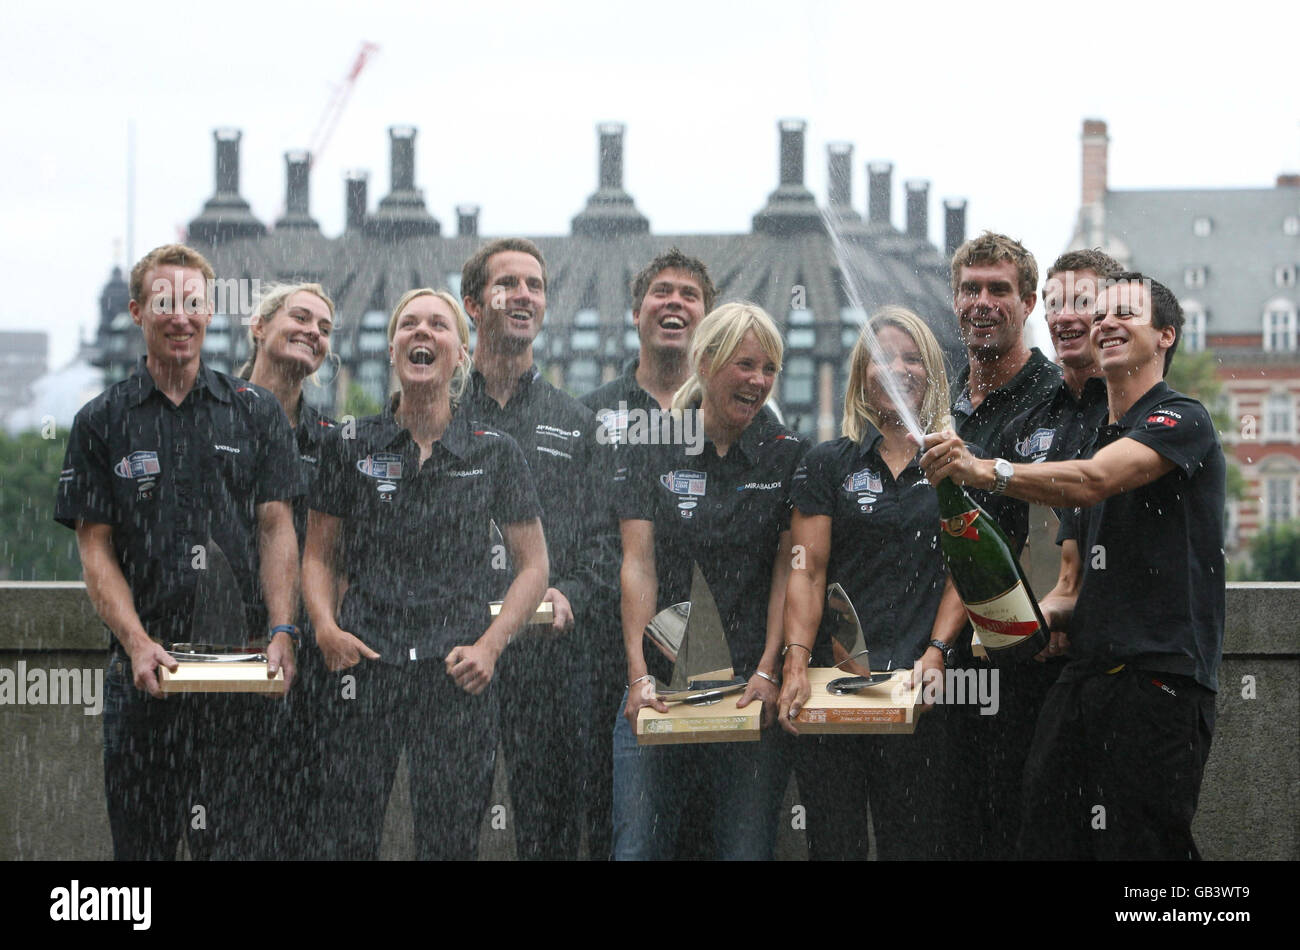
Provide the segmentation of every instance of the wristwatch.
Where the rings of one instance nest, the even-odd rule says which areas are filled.
[[[928,646],[938,649],[943,657],[945,668],[950,667],[955,649],[953,646],[935,638],[929,642]]]
[[[1014,472],[1012,464],[1008,461],[998,457],[994,462],[995,483],[992,491],[997,494],[1002,494],[1005,490],[1008,482]]]

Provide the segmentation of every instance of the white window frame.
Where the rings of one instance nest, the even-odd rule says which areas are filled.
[[[1267,441],[1293,441],[1295,436],[1295,418],[1296,410],[1294,396],[1287,390],[1274,390],[1266,395],[1263,401],[1264,415],[1264,434]],[[1285,407],[1281,405],[1281,400],[1285,400]]]
[[[1264,309],[1262,342],[1264,351],[1275,352],[1294,352],[1296,348],[1296,308],[1294,303],[1282,297],[1269,302]],[[1280,336],[1281,340],[1275,340],[1275,336]]]
[[[1182,348],[1187,352],[1198,352],[1205,349],[1207,342],[1206,338],[1208,318],[1206,310],[1199,302],[1189,301],[1182,305],[1184,311],[1185,321],[1182,333]]]
[[[1285,218],[1282,224],[1283,233],[1288,236],[1295,236],[1300,235],[1300,217],[1294,215],[1290,215]]]
[[[1212,219],[1206,216],[1199,216],[1194,219],[1192,228],[1194,236],[1201,237],[1208,237],[1213,231],[1213,223]]]
[[[1292,472],[1267,475],[1263,480],[1263,491],[1261,503],[1264,524],[1268,526],[1296,519],[1296,475]],[[1275,516],[1275,501],[1282,510]]]

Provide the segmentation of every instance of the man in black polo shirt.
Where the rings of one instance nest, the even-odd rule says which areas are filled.
[[[1006,235],[987,232],[964,243],[955,253],[951,265],[954,309],[970,361],[956,377],[953,415],[957,433],[987,456],[1004,457],[1034,432],[1034,414],[1051,398],[1062,378],[1060,369],[1037,349],[1027,347],[1024,328],[1037,300],[1037,265],[1030,251]],[[960,858],[1008,859],[1014,852],[1019,812],[1018,801],[1023,763],[1041,702],[1055,672],[1035,663],[998,671],[998,713],[985,717],[975,705],[954,708],[949,719],[955,746],[969,757],[952,773],[960,779],[952,812],[953,855]],[[1029,506],[1023,502],[991,493],[972,491],[973,498],[998,522],[1019,555],[1029,532]],[[964,632],[956,644],[959,661],[976,663],[985,676],[991,673],[985,662],[969,659],[970,637]],[[1023,428],[1012,428],[1017,419]]]
[[[688,350],[696,326],[713,307],[717,292],[704,263],[673,248],[652,260],[632,280],[633,320],[640,342],[639,357],[629,361],[622,374],[579,400],[596,414],[602,428],[599,437],[608,444],[612,456],[630,432],[657,430],[659,413],[669,408],[673,395],[689,378]],[[612,758],[611,729],[621,715],[626,662],[622,644],[620,600],[612,588],[594,612],[591,690],[591,718],[587,725],[588,840],[592,856],[607,857],[612,848]],[[617,519],[611,498],[609,515],[612,533],[617,534]]]
[[[530,464],[539,496],[551,570],[544,601],[553,604],[553,630],[519,637],[500,658],[497,675],[502,737],[515,818],[518,853],[522,859],[576,859],[582,818],[579,755],[585,680],[589,666],[590,613],[603,588],[613,588],[616,557],[614,541],[600,517],[599,468],[604,464],[596,436],[596,417],[585,407],[541,378],[531,347],[542,326],[546,308],[546,269],[540,250],[527,239],[498,239],[479,249],[463,267],[461,290],[466,311],[477,327],[474,368],[463,402],[471,416],[514,437]]]
[[[116,859],[173,859],[184,828],[194,856],[237,857],[249,853],[241,836],[249,810],[270,808],[264,764],[248,751],[269,732],[271,708],[263,696],[181,696],[163,700],[156,667],[177,668],[165,646],[195,638],[234,646],[267,637],[270,668],[292,681],[298,562],[290,501],[304,490],[292,433],[282,408],[268,391],[207,368],[199,356],[211,314],[212,267],[198,252],[179,244],[153,250],[132,269],[130,313],[143,332],[147,353],[133,374],[81,408],[75,420],[59,485],[55,519],[76,531],[87,591],[100,617],[117,638],[111,651],[104,721],[105,784]],[[192,626],[199,572],[206,569],[216,543],[233,571],[245,609],[245,624],[234,630],[194,630]]]
[[[951,477],[959,483],[988,488],[1002,478],[1006,494],[1041,503],[1079,506],[1063,526],[1063,546],[1077,565],[1040,604],[1055,638],[1068,629],[1071,660],[1046,701],[1025,769],[1025,814],[1018,854],[1028,858],[1193,859],[1199,857],[1190,829],[1214,724],[1214,697],[1222,654],[1224,611],[1223,513],[1227,467],[1210,415],[1200,403],[1169,389],[1163,380],[1181,334],[1183,311],[1168,288],[1136,272],[1117,274],[1094,318],[1091,337],[1108,388],[1109,422],[1084,444],[1081,460],[1014,466],[999,475],[988,460],[974,458],[950,432],[929,437],[922,463],[932,480]]]

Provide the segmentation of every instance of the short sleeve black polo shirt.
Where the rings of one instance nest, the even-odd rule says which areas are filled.
[[[337,424],[304,401],[299,406],[299,420],[294,432],[299,458],[308,492],[316,480],[319,470],[321,447],[327,433]],[[305,492],[294,504],[294,524],[301,551],[305,541],[310,497]]]
[[[197,638],[206,642],[240,643],[267,630],[267,616],[260,585],[257,504],[299,497],[305,488],[289,423],[276,398],[264,389],[201,365],[193,388],[177,406],[157,388],[142,359],[134,372],[80,409],[74,422],[59,483],[54,519],[74,529],[78,520],[112,525],[114,547],[142,623],[150,636],[167,644]],[[246,631],[193,631],[192,620],[196,583],[207,559],[198,549],[215,539],[232,568],[245,607]]]
[[[465,408],[457,412],[421,467],[418,446],[396,420],[391,402],[382,414],[358,420],[353,434],[343,425],[329,431],[323,443],[320,472],[311,493],[311,508],[343,520],[340,549],[336,554],[337,571],[350,579],[337,622],[393,664],[444,657],[454,646],[473,644],[490,625],[489,603],[497,593],[489,524],[494,519],[499,526],[536,519],[540,513],[531,473],[517,445],[507,434],[475,424]]]
[[[1211,417],[1201,403],[1172,390],[1162,380],[1146,394],[1115,424],[1103,426],[1084,447],[1084,458],[1121,438],[1132,438],[1174,463],[1176,468],[1153,482],[1078,511],[1075,517],[1083,566],[1082,582],[1071,625],[1071,655],[1076,658],[1132,663],[1138,667],[1191,676],[1210,690],[1217,690],[1223,640],[1225,591],[1223,519],[1226,489],[1226,463]]]
[[[1018,418],[1022,425],[1034,421],[1034,413],[1051,400],[1062,379],[1061,370],[1037,348],[1032,348],[1027,363],[1007,384],[987,394],[977,407],[972,406],[969,389],[970,365],[962,369],[956,381],[957,398],[951,408],[957,433],[965,441],[979,447],[986,457],[1004,457],[1012,462],[1016,443],[1024,443],[1024,449],[1032,455],[1047,436],[1045,432],[1034,442],[1033,433],[1037,427],[1032,425],[1028,433],[1012,427]],[[971,497],[997,521],[1019,555],[1028,535],[1028,503],[986,491],[966,488]]]
[[[702,452],[690,456],[685,445],[629,445],[614,480],[615,506],[620,519],[653,522],[658,610],[689,599],[693,563],[698,563],[714,597],[726,631],[736,673],[747,678],[756,670],[765,646],[771,574],[780,533],[789,528],[792,475],[808,446],[796,435],[778,424],[755,420],[723,458],[718,456],[713,441],[705,440]],[[670,676],[669,664],[655,649],[645,650],[649,671],[662,680]],[[698,415],[697,407],[686,411]]]
[[[852,601],[863,629],[873,669],[908,667],[925,651],[947,575],[939,545],[940,520],[936,493],[913,458],[895,479],[878,451],[883,436],[871,425],[860,444],[846,437],[818,445],[807,454],[794,477],[792,504],[802,515],[831,517],[831,547],[827,568],[827,584],[839,582]],[[833,662],[830,644],[831,618],[824,609],[815,652],[815,663],[829,667]]]
[[[517,389],[504,408],[487,394],[482,374],[473,372],[462,406],[478,422],[507,434],[517,443],[533,474],[550,560],[550,585],[566,596],[578,618],[586,618],[600,588],[613,589],[617,567],[612,527],[594,502],[608,473],[597,439],[597,423],[593,414],[577,400],[543,380],[535,365],[519,379]],[[508,571],[497,571],[498,598],[512,580]]]

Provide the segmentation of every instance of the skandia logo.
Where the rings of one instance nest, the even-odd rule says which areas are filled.
[[[403,464],[400,455],[393,453],[377,453],[358,460],[356,464],[359,472],[373,478],[388,480],[396,480],[401,478]]]
[[[1015,443],[1016,452],[1023,458],[1042,457],[1049,451],[1053,443],[1055,433],[1053,429],[1042,428],[1035,430],[1029,437]]]
[[[160,474],[160,466],[157,453],[152,451],[135,451],[120,460],[114,467],[115,474],[124,478],[138,478],[146,476]]]
[[[847,476],[843,484],[843,490],[850,493],[869,492],[879,494],[883,492],[882,480],[878,473],[869,469],[864,469]]]

